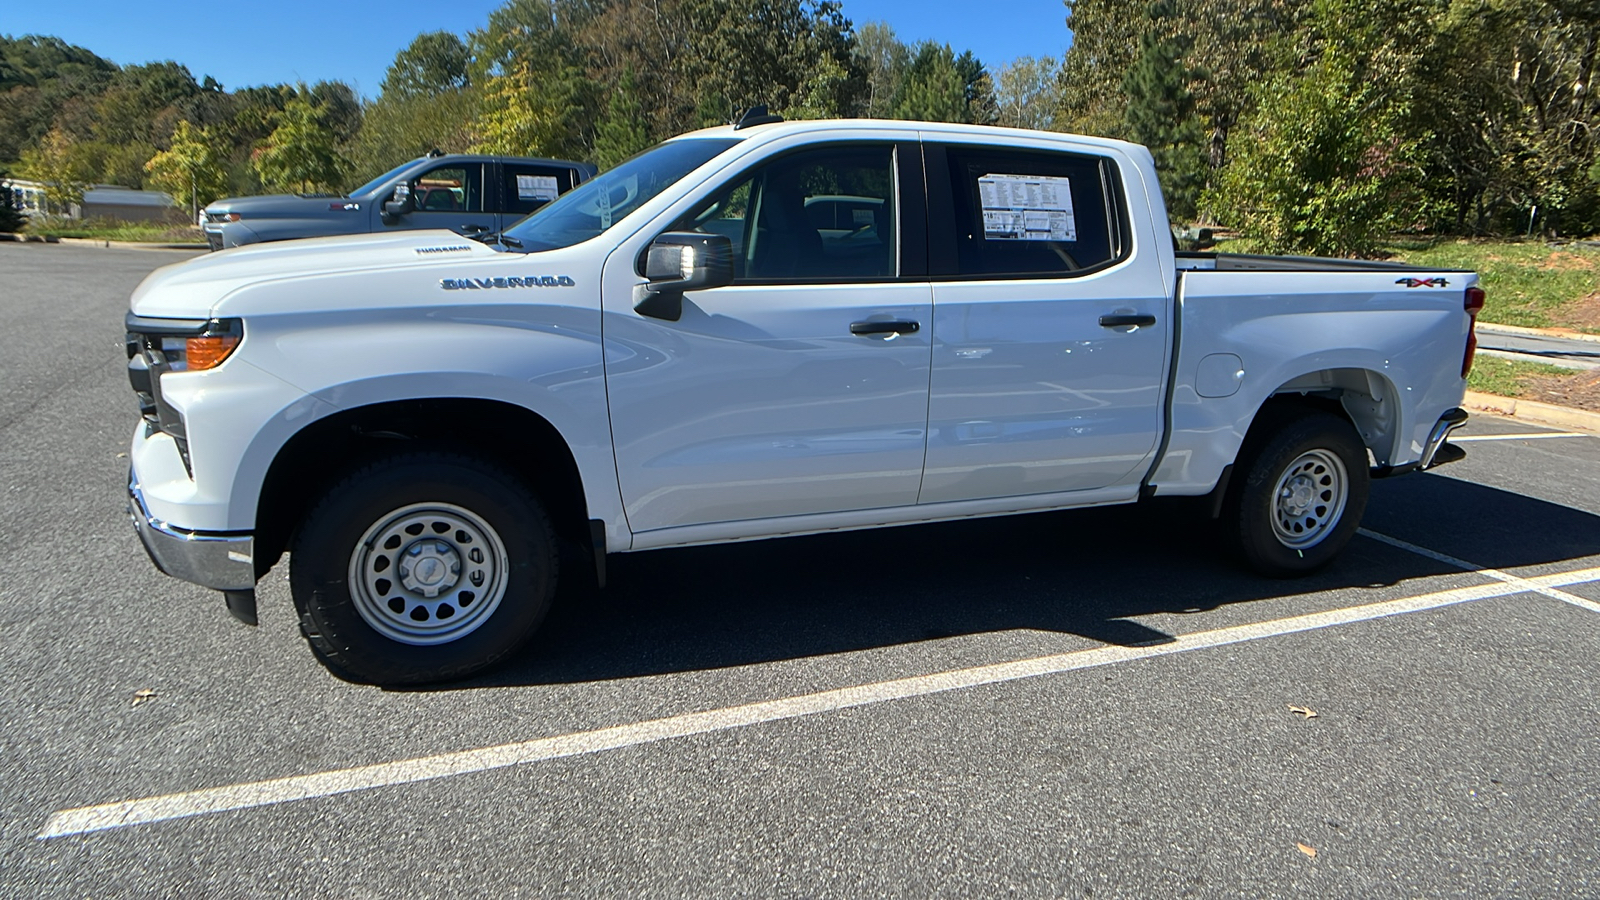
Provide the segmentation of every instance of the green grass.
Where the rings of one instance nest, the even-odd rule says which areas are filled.
[[[1533,376],[1556,375],[1569,377],[1575,374],[1574,370],[1543,364],[1504,359],[1480,354],[1475,359],[1466,383],[1470,390],[1507,397],[1520,397],[1527,387],[1526,380]]]
[[[1531,327],[1565,326],[1594,330],[1571,320],[1566,313],[1579,301],[1600,289],[1600,251],[1581,248],[1552,248],[1543,243],[1462,241],[1447,241],[1420,249],[1393,248],[1395,259],[1430,268],[1462,268],[1478,272],[1488,300],[1480,321]]]
[[[205,237],[198,227],[183,224],[135,223],[106,220],[91,220],[85,221],[51,219],[29,223],[27,233],[49,236],[117,241],[159,243],[186,243],[205,244]]]

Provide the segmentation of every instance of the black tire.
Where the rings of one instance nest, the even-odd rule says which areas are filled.
[[[512,474],[473,457],[444,453],[414,453],[395,456],[360,468],[339,481],[316,503],[296,535],[291,549],[290,581],[304,636],[323,663],[340,676],[354,681],[399,686],[460,679],[500,662],[521,647],[543,620],[556,589],[558,558],[552,526],[535,496]]]
[[[1270,577],[1290,577],[1307,574],[1325,566],[1337,556],[1358,529],[1369,495],[1370,474],[1365,446],[1351,424],[1335,414],[1315,410],[1271,411],[1254,427],[1239,458],[1223,509],[1225,533],[1236,551],[1251,568]]]

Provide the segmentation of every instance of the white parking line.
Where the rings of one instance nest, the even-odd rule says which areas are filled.
[[[1600,613],[1600,604],[1575,595],[1554,589],[1551,585],[1557,583],[1549,580],[1558,576],[1545,576],[1538,579],[1526,579],[1457,558],[1360,527],[1359,534],[1404,550],[1520,587],[1523,590],[1541,594],[1593,612]],[[1563,581],[1558,583],[1570,585],[1591,579],[1580,579],[1580,581]]]
[[[47,839],[263,806],[474,773],[792,719],[851,708],[1257,640],[1535,590],[1545,594],[1557,586],[1597,579],[1600,570],[1541,577],[1538,582],[1502,576],[1497,583],[1447,590],[1376,603],[1178,636],[1170,643],[1144,647],[1111,646],[893,680],[459,752],[157,796],[57,811],[47,821],[36,837]]]
[[[1450,443],[1516,440],[1559,438],[1571,438],[1592,437],[1593,435],[1582,433],[1541,432],[1540,433],[1502,434],[1455,436],[1450,437]]]

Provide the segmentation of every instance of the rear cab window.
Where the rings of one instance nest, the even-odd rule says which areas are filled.
[[[928,147],[928,176],[933,217],[930,221],[930,266],[933,275],[969,279],[1074,277],[1097,271],[1126,258],[1130,244],[1117,165],[1108,158],[1080,153],[1027,149],[1001,149],[971,145],[933,144]]]
[[[573,172],[571,168],[508,163],[501,165],[502,181],[503,212],[519,216],[531,213],[570,190],[573,183]]]

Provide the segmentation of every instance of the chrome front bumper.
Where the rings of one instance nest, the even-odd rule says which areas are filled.
[[[151,516],[146,506],[138,483],[130,478],[128,513],[148,555],[159,570],[170,576],[216,590],[233,591],[253,589],[256,583],[253,559],[253,537],[248,534],[233,533],[221,534],[188,531],[174,527]]]

